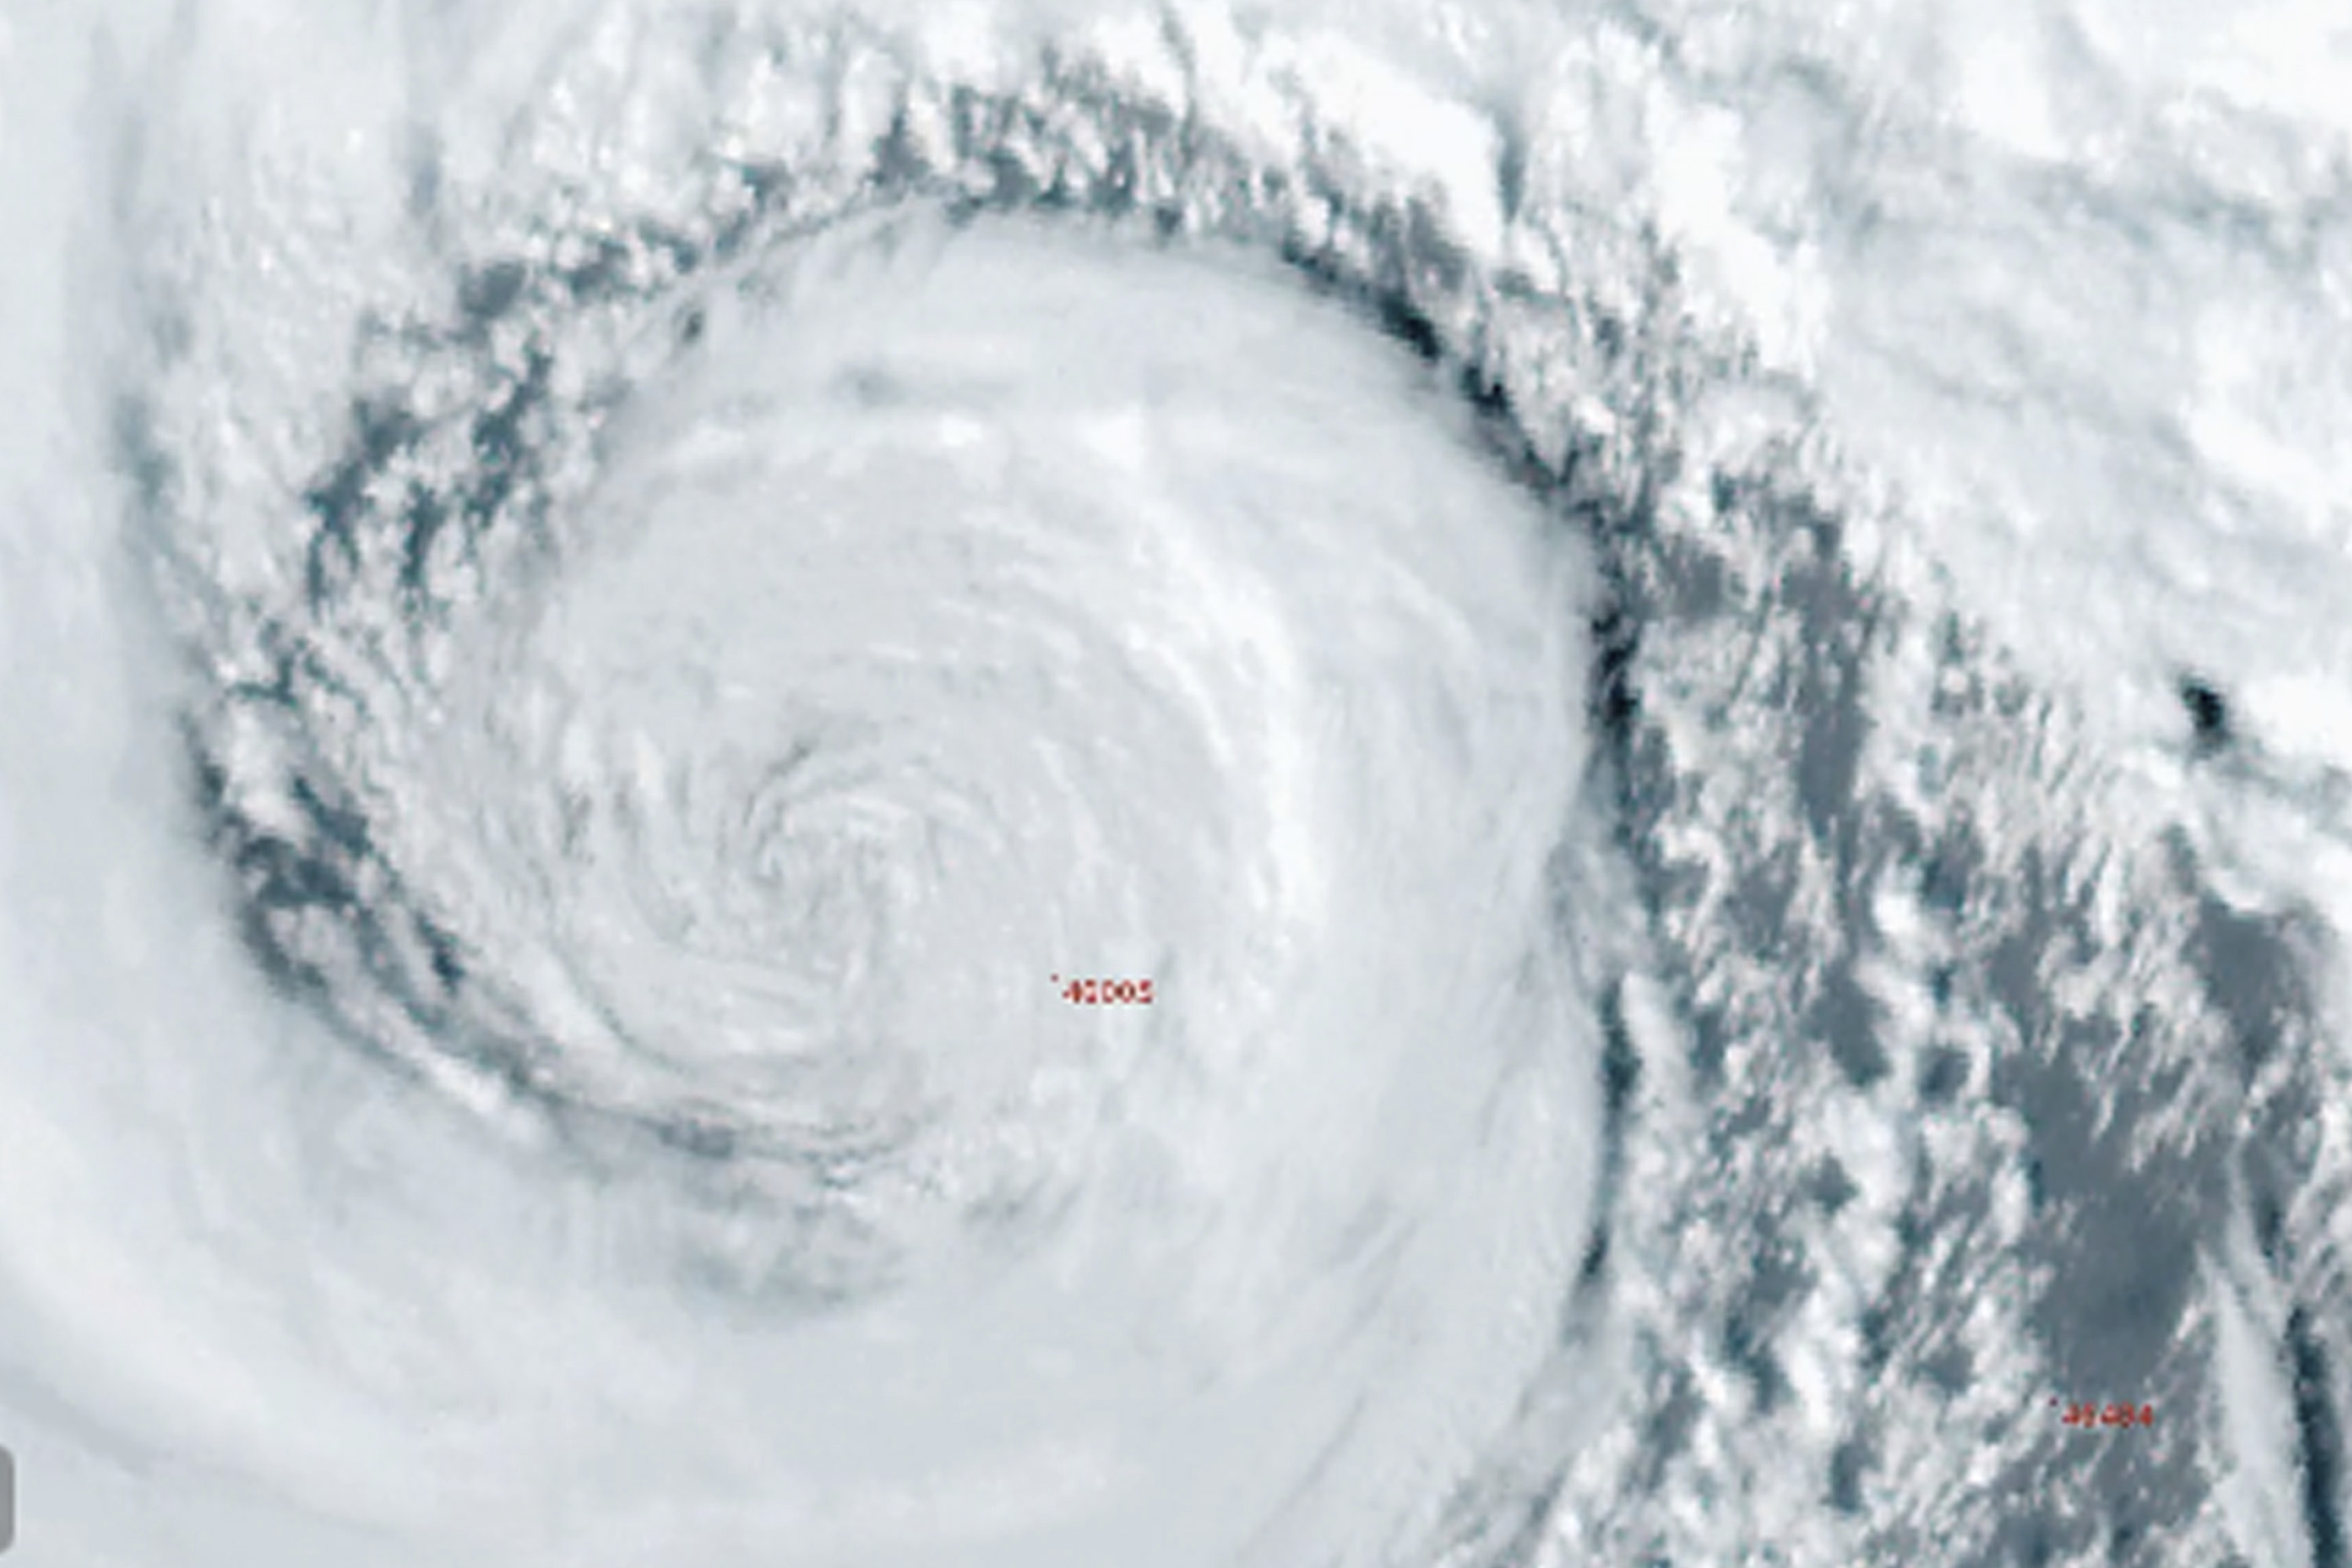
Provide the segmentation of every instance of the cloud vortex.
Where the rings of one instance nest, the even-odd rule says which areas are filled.
[[[1417,209],[1369,204],[1370,257],[1297,243],[1289,180],[1247,175],[1248,204],[1202,202],[1237,167],[1203,137],[1156,205],[1116,159],[1089,195],[1006,173],[1003,126],[970,129],[971,164],[824,184],[817,164],[732,164],[688,225],[540,226],[503,256],[485,236],[436,302],[370,307],[320,459],[257,479],[243,431],[188,394],[209,351],[200,326],[123,417],[174,617],[201,676],[189,720],[216,848],[236,868],[245,934],[281,992],[424,1095],[400,1103],[493,1197],[457,1200],[420,1153],[400,1182],[467,1215],[430,1278],[368,1278],[331,1316],[425,1313],[409,1353],[464,1388],[456,1434],[389,1439],[358,1511],[412,1521],[416,1493],[461,1499],[442,1528],[515,1550],[518,1514],[567,1563],[693,1542],[727,1563],[788,1547],[821,1563],[1378,1563],[1429,1552],[1555,1369],[1596,1202],[1592,942],[1575,884],[1601,858],[1584,805],[1590,561],[1575,531],[1506,476],[1491,425],[1361,305],[1396,268],[1451,256]],[[1074,1005],[1062,988],[1076,978],[1150,980],[1150,1005]],[[403,1375],[376,1389],[396,1409],[435,1382]]]

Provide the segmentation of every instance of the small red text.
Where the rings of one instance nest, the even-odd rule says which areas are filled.
[[[1049,977],[1066,1000],[1074,1005],[1151,1005],[1153,1001],[1153,983],[1150,979],[1129,980],[1072,979],[1066,982],[1057,974]]]
[[[2069,1401],[2063,1403],[2062,1424],[2076,1428],[2151,1426],[2157,1418],[2153,1405],[2105,1404]],[[2053,1408],[2062,1407],[2062,1402],[2054,1398],[2049,1402]]]

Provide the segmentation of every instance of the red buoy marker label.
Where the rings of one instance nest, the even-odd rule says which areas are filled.
[[[1152,981],[1149,979],[1134,980],[1074,979],[1066,983],[1058,973],[1048,976],[1051,983],[1059,989],[1064,999],[1074,1005],[1151,1005],[1154,1000]]]

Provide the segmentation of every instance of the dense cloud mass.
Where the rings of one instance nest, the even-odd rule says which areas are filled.
[[[2284,10],[2231,26],[2036,11],[1451,7],[568,5],[299,8],[257,1],[0,24],[0,370],[19,412],[0,447],[0,1412],[27,1563],[1489,1565],[1600,1563],[2342,1564],[2347,1550],[2341,893],[2352,735],[2344,502],[2352,311],[2352,58],[2326,23]]]

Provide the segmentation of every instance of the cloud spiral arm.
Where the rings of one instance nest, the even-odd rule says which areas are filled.
[[[1582,805],[1589,568],[1580,541],[1506,479],[1490,431],[1394,337],[1433,350],[1402,270],[1466,288],[1472,277],[1425,212],[1374,199],[1309,247],[1286,212],[1319,198],[1203,141],[1157,202],[1132,156],[1041,184],[1006,161],[1004,126],[971,126],[968,165],[911,163],[903,136],[827,194],[824,161],[724,163],[696,214],[567,225],[461,264],[445,293],[352,318],[359,354],[320,458],[256,480],[243,442],[266,408],[218,422],[188,390],[238,322],[204,322],[125,417],[176,617],[209,689],[189,719],[216,844],[238,870],[247,937],[272,973],[349,1043],[519,1136],[504,1181],[587,1184],[586,1208],[516,1258],[467,1237],[466,1287],[530,1300],[523,1282],[653,1269],[739,1328],[714,1410],[664,1383],[545,1405],[576,1352],[542,1347],[477,1386],[467,1531],[649,1441],[698,1455],[547,1527],[550,1552],[591,1551],[760,1474],[757,1507],[704,1520],[718,1550],[793,1545],[853,1561],[1131,1561],[1380,1559],[1426,1531],[1550,1361],[1593,1211],[1592,942],[1573,907],[1580,865],[1600,861]],[[583,1307],[588,1342],[630,1365],[688,1331],[662,1303]],[[1074,1008],[1052,974],[1152,977],[1151,1006]],[[423,1353],[475,1363],[478,1321],[448,1306]],[[407,1440],[417,1487],[450,1473],[451,1445]],[[1106,102],[1099,130],[1152,128],[1168,153],[1172,125]],[[535,1483],[513,1456],[549,1446],[578,1457]],[[1347,299],[1405,308],[1385,335]]]

